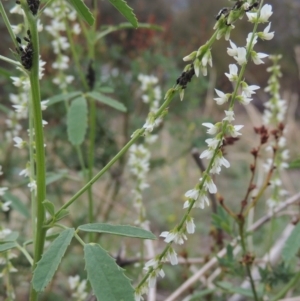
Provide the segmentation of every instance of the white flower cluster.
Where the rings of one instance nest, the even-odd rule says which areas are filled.
[[[11,201],[7,201],[3,203],[1,202],[0,204],[2,211],[5,212],[9,211],[11,203]],[[8,189],[8,187],[0,187],[0,196],[3,196],[6,192]],[[0,176],[3,175],[2,167],[0,164]],[[0,238],[1,240],[1,235]]]
[[[148,146],[156,141],[157,135],[152,134],[153,127],[161,122],[159,118],[153,122],[153,126],[150,131],[148,125],[147,127],[147,131],[145,136],[145,140],[143,144],[134,144],[130,147],[129,152],[129,156],[128,165],[133,176],[135,178],[136,184],[135,188],[132,190],[133,196],[133,203],[134,207],[138,210],[138,220],[134,223],[148,230],[149,226],[146,217],[145,207],[143,205],[143,201],[142,194],[143,190],[149,187],[148,183],[146,181],[147,174],[149,171],[149,163],[151,155]],[[143,93],[142,98],[143,102],[149,105],[149,109],[150,113],[155,114],[158,110],[161,97],[161,90],[159,86],[157,86],[158,81],[157,77],[140,74],[138,78],[141,83],[141,89]]]
[[[62,36],[62,32],[66,31],[66,27],[65,22],[66,18],[74,22],[76,19],[76,11],[74,10],[63,1],[59,0],[52,3],[52,5],[44,10],[44,12],[47,16],[51,17],[51,21],[50,25],[45,26],[46,31],[53,37],[53,41],[51,42],[54,52],[57,56],[56,61],[52,64],[52,68],[60,71],[53,80],[53,83],[57,85],[62,89],[65,89],[69,84],[73,82],[74,76],[66,74],[65,70],[69,69],[69,57],[62,52],[66,51],[70,46],[70,45],[66,37]],[[77,22],[73,24],[72,33],[77,36],[81,31],[80,26]]]
[[[274,207],[278,206],[283,197],[289,193],[282,187],[281,174],[281,170],[286,168],[289,166],[286,162],[289,158],[289,151],[286,147],[286,139],[284,136],[284,129],[283,124],[287,108],[286,100],[281,99],[280,94],[280,86],[279,79],[282,75],[278,62],[282,56],[280,55],[273,55],[269,57],[273,63],[271,67],[267,68],[267,71],[271,73],[270,77],[268,81],[268,85],[265,89],[265,91],[270,93],[271,96],[268,102],[265,103],[265,108],[263,116],[263,124],[266,126],[272,126],[277,131],[279,136],[276,142],[267,146],[266,150],[269,154],[264,166],[265,173],[269,173],[272,168],[276,167],[273,173],[272,178],[270,181],[270,187],[272,190],[270,198],[267,200],[267,204],[270,209],[274,209]],[[273,158],[274,148],[276,149],[275,157]]]
[[[162,94],[161,90],[159,86],[156,86],[158,82],[158,78],[154,76],[145,75],[143,74],[138,75],[138,79],[141,83],[141,89],[144,93],[142,97],[143,102],[149,104],[149,113],[146,122],[143,127],[145,129],[146,133],[151,133],[155,127],[159,125],[162,121],[161,118],[155,118],[155,114],[157,113],[162,96]],[[152,135],[152,140],[156,138],[156,136]]]
[[[11,261],[11,259],[18,257],[10,250],[8,250],[8,251],[0,253],[0,266],[1,270],[0,274],[0,278],[5,278],[12,277],[8,274],[13,273],[14,273],[18,271],[13,265]],[[9,284],[5,287],[6,297],[10,300],[15,300],[15,295],[13,286],[11,285],[9,281],[8,282],[4,280],[2,280]],[[12,232],[10,229],[0,227],[0,240],[2,244],[5,240],[5,238],[9,236]]]
[[[83,301],[87,298],[88,294],[86,291],[87,287],[87,280],[83,279],[85,280],[80,281],[80,279],[79,275],[74,275],[76,276],[72,276],[68,277],[68,282],[71,289],[73,291],[72,296],[73,297],[74,297],[76,301]]]
[[[183,206],[187,211],[184,217],[184,222],[169,231],[162,232],[160,236],[165,238],[164,240],[168,245],[165,253],[147,262],[145,268],[148,273],[149,277],[142,285],[138,286],[135,292],[136,301],[143,300],[142,295],[148,291],[147,285],[150,287],[155,284],[157,276],[163,277],[162,263],[168,259],[173,265],[178,262],[176,253],[171,246],[171,243],[182,244],[187,240],[187,234],[191,234],[195,232],[195,226],[194,221],[190,214],[191,209],[197,207],[203,209],[205,205],[209,205],[208,193],[213,194],[217,193],[217,188],[213,181],[211,174],[219,174],[222,166],[227,168],[231,165],[224,157],[221,148],[226,136],[235,138],[241,135],[240,131],[243,125],[233,125],[232,123],[235,119],[233,108],[235,100],[247,106],[252,99],[251,97],[260,86],[253,85],[248,85],[242,78],[244,68],[239,71],[236,64],[229,65],[229,73],[224,73],[232,83],[233,81],[237,87],[233,93],[226,94],[221,91],[216,90],[218,97],[214,99],[218,105],[222,105],[226,102],[230,100],[229,110],[225,110],[225,116],[222,121],[215,124],[209,123],[202,123],[207,129],[207,133],[215,137],[206,140],[208,148],[200,154],[200,158],[209,160],[208,168],[203,174],[196,186],[185,193],[186,200]],[[258,38],[268,40],[272,38],[275,33],[269,33],[270,27],[270,23],[263,32],[250,33],[247,38],[245,47],[238,47],[230,40],[231,49],[229,47],[227,53],[236,60],[237,64],[244,66],[247,62],[250,56],[255,64],[260,64],[264,62],[260,60],[268,55],[261,53],[257,53],[252,49],[256,43]],[[207,65],[212,66],[212,60],[210,48],[206,44],[182,59],[185,61],[193,60],[194,71],[198,77],[201,71],[203,75],[207,75]],[[247,13],[249,21],[259,23],[267,22],[272,13],[272,8],[269,4],[262,7],[260,14],[256,12]],[[223,32],[221,27],[216,26],[219,36],[225,35],[229,40],[229,34],[233,26],[226,23],[228,20],[234,20],[237,16],[229,16],[225,23],[227,32]],[[242,7],[241,17],[250,5],[249,3],[244,3],[248,5]],[[224,19],[222,15],[217,24],[222,24],[219,21]],[[237,96],[239,86],[242,92]],[[192,66],[188,65],[186,71]]]

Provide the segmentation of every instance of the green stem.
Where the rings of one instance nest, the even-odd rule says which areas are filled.
[[[141,128],[134,133],[130,141],[117,153],[105,167],[104,166],[100,172],[99,172],[85,185],[65,204],[57,211],[56,216],[64,209],[68,208],[68,207],[90,187],[109,170],[114,164],[116,162],[125,154],[132,144],[133,144],[138,140],[140,136],[144,134],[145,130],[144,128]],[[162,115],[165,110],[166,110],[172,99],[176,90],[173,89],[171,93],[169,93],[169,94],[165,101],[155,115],[155,119],[156,118]],[[51,220],[46,223],[48,224],[51,223]]]
[[[247,253],[246,242],[245,244],[244,226],[244,219],[240,220],[239,220],[238,224],[239,228],[239,232],[241,245],[243,253],[244,258],[245,257]],[[259,301],[258,295],[257,294],[255,284],[252,275],[249,263],[247,262],[245,263],[246,267],[246,271],[249,278],[251,287],[254,297],[255,301]]]
[[[2,60],[11,64],[12,64],[17,67],[22,67],[22,66],[19,62],[8,58],[4,56],[0,55],[0,60]]]
[[[37,28],[37,21],[36,17],[32,15],[31,11],[29,11],[27,3],[22,6],[25,12],[29,25],[33,50],[33,60],[31,69],[29,73],[29,77],[31,86],[32,104],[33,108],[32,109],[34,123],[35,143],[36,176],[37,191],[36,194],[36,210],[35,215],[31,217],[37,223],[35,224],[36,230],[34,240],[34,251],[33,270],[40,259],[43,253],[46,230],[44,227],[45,212],[43,202],[46,197],[46,175],[45,160],[44,137],[42,121],[41,99],[40,95],[39,74],[39,40]],[[37,301],[38,294],[31,285],[30,297],[30,301]]]
[[[26,249],[17,243],[17,247],[23,254],[26,258],[32,267],[33,263],[33,260],[29,253],[28,253]]]

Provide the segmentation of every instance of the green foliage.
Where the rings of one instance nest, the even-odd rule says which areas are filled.
[[[94,91],[92,92],[87,93],[87,95],[96,100],[113,108],[122,112],[126,112],[127,110],[125,106],[121,103],[101,93]]]
[[[108,255],[106,251],[97,244],[88,244],[84,246],[84,259],[85,257],[87,275],[91,285],[94,293],[97,299],[103,301],[134,301],[134,291],[132,287],[128,278],[123,274],[123,270],[116,264],[114,259]]]
[[[233,252],[233,248],[229,243],[226,248],[226,254],[223,258],[217,257],[219,263],[226,273],[234,275],[239,276],[243,275],[243,269],[240,263],[238,263],[234,256]]]
[[[300,158],[299,158],[297,159],[296,159],[293,161],[289,163],[289,168],[292,169],[299,169],[300,167]]]
[[[67,126],[68,138],[71,143],[75,146],[79,146],[84,140],[85,135],[87,129],[88,121],[87,117],[88,111],[86,100],[84,97],[80,96],[78,97],[72,101],[71,105],[68,111],[67,120]]]
[[[82,225],[78,227],[79,230],[89,232],[106,233],[116,235],[146,239],[152,239],[150,240],[157,239],[155,235],[149,231],[139,228],[133,226],[125,225],[115,225],[99,223],[95,223],[93,224],[88,224]]]
[[[92,14],[88,8],[84,3],[82,0],[69,0],[70,3],[76,11],[81,18],[85,21],[91,26],[94,24],[95,20]]]
[[[232,220],[225,210],[224,210],[222,206],[218,206],[217,208],[217,212],[215,215],[213,212],[212,217],[212,224],[218,229],[220,229],[226,232],[231,235],[233,234],[232,231]]]
[[[127,5],[126,1],[122,0],[109,0],[112,5],[131,23],[133,27],[137,28],[138,26],[138,21],[134,13],[133,14],[133,9]]]
[[[24,217],[29,218],[30,216],[29,210],[28,209],[25,205],[20,199],[9,192],[7,192],[1,197],[6,201],[11,201],[11,207],[15,210],[22,214]]]
[[[19,235],[19,232],[14,231],[12,232],[3,239],[2,238],[1,243],[6,242],[11,242],[16,241]]]
[[[283,262],[281,262],[281,263],[274,267],[268,267],[270,266],[263,268],[259,267],[259,271],[261,278],[261,282],[268,286],[272,287],[276,287],[280,282],[286,283],[290,281],[290,279],[295,275],[291,271],[289,267]]]
[[[9,242],[1,244],[0,245],[0,252],[8,251],[9,250],[16,247],[18,245],[14,242]]]
[[[295,256],[299,250],[300,246],[300,223],[298,223],[286,241],[285,245],[282,251],[282,257],[285,263],[289,263]]]
[[[65,209],[61,210],[55,217],[55,221],[58,221],[62,219],[66,216],[69,215],[69,211]]]
[[[47,105],[48,107],[54,104],[64,101],[70,100],[82,94],[80,91],[74,91],[76,92],[65,93],[56,95],[49,98],[48,101]]]
[[[68,171],[66,170],[61,170],[61,171],[54,173],[47,173],[46,176],[46,185],[48,185],[57,181],[60,180],[68,175]]]
[[[36,268],[35,268],[32,282],[35,290],[39,292],[43,290],[52,279],[60,263],[62,258],[74,235],[75,229],[71,228],[63,231],[60,234],[51,244],[43,255],[41,259],[37,264]]]
[[[46,199],[43,203],[44,206],[46,211],[52,216],[54,216],[55,212],[55,208],[53,203],[47,200]]]

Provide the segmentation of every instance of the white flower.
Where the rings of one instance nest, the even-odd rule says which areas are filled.
[[[8,188],[6,187],[0,187],[0,196],[3,196],[4,195],[6,190],[8,190]]]
[[[227,48],[227,51],[228,55],[233,57],[238,55],[238,48],[230,39],[229,41],[232,48]]]
[[[23,139],[19,137],[14,137],[13,140],[15,143],[15,145],[14,146],[21,149],[26,145],[26,141],[23,141]]]
[[[258,65],[260,64],[264,64],[264,63],[261,59],[269,56],[267,55],[269,54],[261,53],[256,53],[255,51],[251,51],[251,57],[254,63],[254,64]]]
[[[189,199],[197,200],[199,196],[199,192],[200,193],[198,189],[190,189],[192,190],[188,190],[185,194],[185,197]]]
[[[269,40],[273,39],[274,35],[274,32],[268,32],[270,31],[271,23],[271,21],[268,26],[265,28],[263,32],[259,32],[258,35],[259,38],[263,40]]]
[[[207,133],[213,135],[214,135],[219,131],[219,127],[210,123],[202,123],[202,125],[208,128]]]
[[[251,40],[252,40],[251,47],[252,49],[253,47],[257,42],[257,35],[255,34],[253,39],[252,41],[253,34],[252,32],[248,34],[246,41],[246,47],[247,49],[250,45]]]
[[[11,234],[12,230],[8,229],[2,229],[4,230],[0,230],[0,239],[2,240],[3,239],[10,234]]]
[[[219,90],[215,89],[216,93],[218,94],[219,98],[214,98],[214,100],[218,103],[216,104],[221,105],[228,101],[228,100],[230,96],[230,94],[226,94]]]
[[[202,191],[204,192],[201,192],[198,199],[195,203],[193,207],[193,208],[197,208],[204,209],[206,204],[208,207],[209,205],[209,200],[207,196],[206,192]]]
[[[224,117],[223,120],[228,120],[226,121],[233,122],[231,121],[235,120],[234,115],[234,111],[225,111],[227,110],[224,111],[226,115],[225,119]]]
[[[239,133],[239,130],[245,126],[241,125],[236,125],[234,126],[231,125],[227,126],[227,131],[230,136],[231,134],[231,137],[236,138],[236,137],[241,135],[243,134]]]
[[[229,74],[227,73],[224,74],[229,78],[229,80],[233,82],[237,80],[238,76],[237,75],[238,69],[237,65],[233,64],[230,64],[229,67]]]
[[[249,86],[246,84],[244,85],[243,86],[243,92],[245,93],[246,97],[251,97],[251,95],[256,93],[255,90],[260,89],[260,87],[256,85],[253,85]]]
[[[32,191],[36,193],[37,189],[37,185],[35,180],[31,180],[31,182],[27,185],[30,189],[30,191]]]
[[[41,108],[42,110],[46,110],[47,106],[47,102],[48,104],[49,100],[43,100],[45,101],[41,101]]]
[[[234,58],[240,66],[241,65],[242,65],[247,62],[246,56],[247,52],[245,48],[243,47],[238,47],[237,50],[237,54]]]
[[[205,181],[204,182],[203,186],[204,186],[206,190],[208,190],[211,194],[215,194],[217,192],[217,188],[216,186],[211,178],[212,177],[207,176]],[[202,178],[200,178],[199,180],[201,183],[202,179]]]
[[[213,157],[214,153],[215,150],[210,148],[206,150],[201,153],[200,157],[201,159],[206,158],[208,160],[209,160]]]
[[[206,139],[205,142],[207,143],[208,147],[212,149],[215,149],[223,144],[222,143],[220,140],[221,139],[215,138],[208,138],[210,139]]]
[[[165,237],[164,241],[168,243],[172,242],[173,241],[178,244],[183,244],[185,239],[186,241],[187,239],[187,238],[185,234],[180,232],[175,231],[171,232],[165,231],[160,234],[160,237]]]
[[[76,35],[80,34],[81,30],[81,28],[79,24],[77,23],[76,22],[73,26],[73,30],[72,28],[74,34]]]
[[[192,234],[195,232],[195,225],[193,220],[194,219],[188,216],[186,222],[186,227],[187,233]]]
[[[5,212],[9,211],[11,203],[13,202],[10,201],[6,201],[6,202],[2,204],[2,211]]]
[[[176,253],[172,247],[169,247],[169,249],[167,255],[169,260],[172,266],[173,265],[177,265],[178,263],[177,253]]]
[[[244,92],[242,92],[242,93],[238,98],[241,103],[245,105],[248,105],[252,100],[252,98],[247,97],[246,93]]]
[[[261,23],[268,22],[268,20],[273,13],[272,10],[272,6],[268,4],[265,4],[262,8],[260,12],[260,15],[259,20]]]

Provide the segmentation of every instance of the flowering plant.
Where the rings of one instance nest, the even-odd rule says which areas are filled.
[[[25,177],[30,194],[30,212],[23,203],[19,204],[9,192],[14,186],[10,183],[0,188],[0,195],[4,200],[1,204],[2,212],[9,212],[11,207],[17,207],[31,222],[31,239],[18,239],[19,233],[1,225],[0,238],[2,277],[6,282],[6,296],[10,301],[16,298],[10,274],[17,271],[14,265],[15,251],[24,256],[32,269],[32,279],[30,283],[30,301],[38,300],[38,296],[55,278],[56,272],[70,244],[75,241],[82,251],[85,264],[86,277],[77,275],[68,277],[72,297],[77,300],[91,300],[93,294],[100,301],[120,300],[135,301],[144,300],[145,294],[154,301],[158,277],[166,277],[165,267],[168,262],[173,266],[182,262],[182,254],[178,253],[176,244],[183,245],[196,230],[195,208],[206,210],[211,201],[216,208],[213,216],[218,242],[222,245],[225,231],[232,240],[170,296],[166,300],[175,300],[217,263],[224,269],[224,279],[231,271],[245,278],[239,290],[226,281],[212,283],[221,273],[221,269],[216,269],[205,281],[205,285],[210,288],[209,294],[215,293],[217,286],[220,291],[250,296],[257,301],[266,297],[276,301],[293,287],[300,276],[299,271],[290,272],[288,264],[295,256],[300,246],[297,242],[297,250],[290,245],[300,231],[299,226],[291,229],[283,253],[283,264],[280,277],[274,276],[276,272],[265,263],[256,268],[254,254],[247,237],[264,222],[247,227],[247,222],[267,188],[272,191],[266,202],[269,209],[269,218],[296,200],[279,203],[287,194],[281,182],[281,171],[287,167],[288,152],[286,148],[285,127],[286,102],[280,98],[279,84],[280,70],[278,63],[280,56],[270,56],[273,65],[267,69],[271,74],[268,87],[264,90],[272,96],[265,106],[262,125],[254,128],[260,139],[259,145],[252,149],[253,162],[250,166],[251,178],[239,210],[232,210],[220,194],[216,182],[223,167],[230,168],[231,164],[226,154],[227,148],[241,138],[245,125],[234,123],[238,115],[236,104],[250,105],[260,87],[245,80],[246,67],[252,62],[256,65],[264,64],[268,55],[255,50],[256,43],[274,38],[269,20],[273,13],[272,6],[261,0],[233,0],[233,6],[221,9],[217,15],[213,34],[206,43],[182,59],[187,65],[172,87],[166,93],[161,104],[162,93],[158,77],[141,74],[137,77],[141,84],[141,99],[150,109],[143,125],[132,134],[128,142],[104,166],[99,172],[95,173],[97,115],[98,103],[104,104],[122,112],[127,112],[124,104],[105,95],[110,88],[96,84],[96,43],[110,32],[119,29],[137,27],[138,23],[133,11],[124,0],[108,0],[130,21],[117,28],[113,27],[98,32],[95,23],[95,18],[83,1],[50,0],[42,3],[38,0],[19,0],[10,12],[22,15],[25,22],[12,26],[0,1],[0,12],[15,47],[14,60],[0,55],[0,59],[15,66],[20,75],[11,77],[18,93],[9,95],[12,108],[7,113],[5,138],[16,147],[28,152],[28,161],[18,175]],[[215,123],[205,121],[203,125],[210,137],[205,140],[207,146],[196,159],[207,160],[200,178],[194,182],[184,194],[183,212],[177,224],[167,231],[160,232],[166,245],[156,251],[154,241],[156,237],[150,230],[152,226],[148,215],[143,192],[149,185],[147,178],[151,165],[151,146],[159,137],[153,132],[164,125],[163,120],[176,93],[184,101],[186,89],[194,77],[206,76],[213,65],[213,47],[215,42],[223,37],[229,42],[227,53],[233,61],[225,75],[234,88],[229,94],[217,86],[215,101],[224,111],[223,117]],[[62,101],[65,107],[68,139],[77,154],[81,171],[79,175],[80,189],[57,205],[55,198],[47,186],[51,179],[47,171],[46,160],[48,155],[47,121],[43,120],[43,111]],[[137,217],[132,225],[112,224],[105,222],[114,204],[110,203],[104,211],[101,220],[97,220],[94,184],[108,172],[117,162],[121,162],[116,174],[123,173],[127,166],[134,182],[130,196]],[[144,243],[139,254],[138,265],[142,266],[133,286],[121,268],[126,265],[119,254],[113,259],[104,248],[106,244],[98,241],[103,234],[146,240],[149,260],[144,264]],[[61,92],[45,100],[41,98],[46,63],[42,60],[39,39],[43,27],[49,33],[55,61],[50,65],[55,74],[52,82]],[[231,38],[231,34],[239,20],[245,18],[252,24],[252,31],[247,36],[244,46],[237,46]],[[80,210],[85,212],[87,223],[63,222],[86,192],[86,202]],[[81,70],[81,63],[76,42],[82,31],[88,46],[88,61],[86,75]],[[71,52],[75,66],[79,72],[80,90],[71,92],[68,87],[77,79],[69,73],[70,61],[67,51]],[[274,285],[274,279],[286,279],[286,286],[276,293],[267,291],[266,287]],[[266,154],[263,180],[255,182],[263,150]],[[121,184],[118,174],[113,176],[117,179],[112,198],[119,192]],[[55,181],[73,175],[63,172],[55,175]],[[27,120],[28,135],[21,131]],[[41,20],[45,16],[50,25],[43,26]],[[92,10],[95,14],[99,5],[94,1]],[[150,24],[140,24],[143,28],[154,29]],[[128,150],[129,154],[127,164],[123,157]],[[234,259],[240,250],[241,254],[239,261]],[[196,296],[187,296],[187,300],[194,300]],[[233,295],[232,300],[240,297]]]

